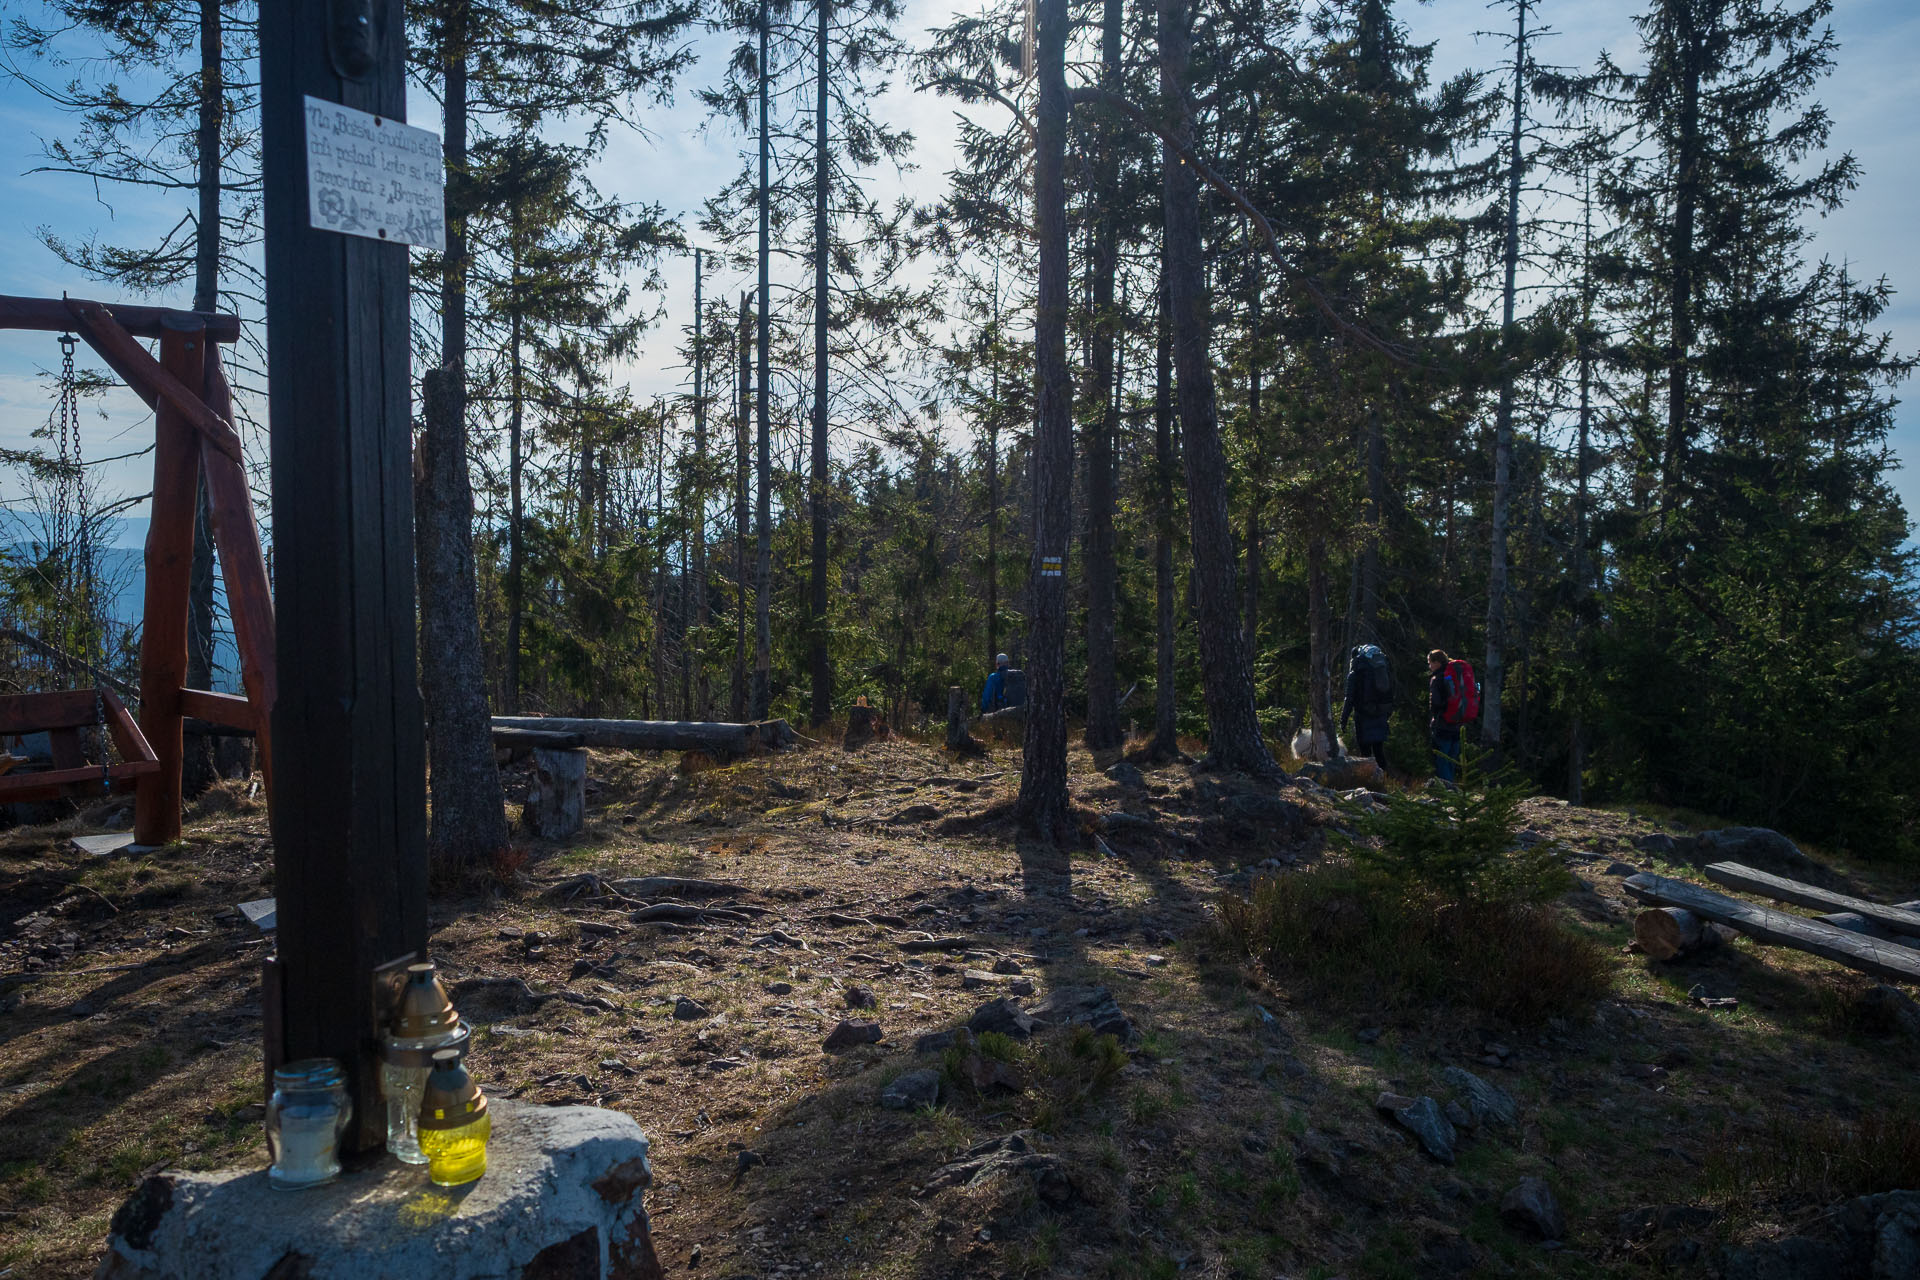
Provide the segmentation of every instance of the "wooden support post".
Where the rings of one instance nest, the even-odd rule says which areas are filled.
[[[261,7],[259,29],[277,651],[280,686],[271,719],[275,769],[272,813],[285,1058],[327,1057],[341,1060],[349,1076],[355,1119],[342,1144],[349,1153],[372,1151],[384,1141],[384,1116],[375,1069],[376,969],[410,952],[425,955],[427,941],[424,722],[416,681],[410,430],[408,257],[401,245],[314,229],[310,224],[305,96],[404,121],[406,44],[402,5],[284,0]]]
[[[242,683],[254,716],[248,727],[255,730],[261,772],[269,805],[273,802],[273,769],[271,715],[277,696],[274,605],[262,553],[247,478],[243,468],[203,435],[200,441],[200,460],[206,482],[212,528],[240,660]],[[225,420],[232,420],[231,389],[219,360],[217,346],[209,349],[206,391],[209,407]]]
[[[145,553],[145,596],[141,658],[141,729],[161,767],[138,782],[135,805],[136,842],[158,846],[178,840],[181,830],[182,717],[180,696],[187,672],[189,587],[201,446],[197,432],[172,402],[163,398],[157,403],[154,483]],[[160,334],[160,365],[196,397],[202,394],[207,344],[203,327],[190,316],[170,320]]]
[[[522,817],[532,834],[544,839],[563,839],[577,834],[583,829],[588,752],[580,748],[555,749],[538,745],[532,750],[533,774]]]

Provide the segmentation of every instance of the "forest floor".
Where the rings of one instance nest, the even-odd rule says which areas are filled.
[[[1085,817],[1130,812],[1087,850],[1064,854],[1018,841],[993,808],[1018,788],[1018,751],[1004,745],[971,762],[898,736],[851,753],[829,744],[686,774],[671,757],[594,753],[586,833],[434,900],[431,953],[478,1031],[471,1065],[490,1094],[615,1108],[635,1116],[653,1141],[652,1227],[668,1273],[716,1277],[1335,1276],[1708,1274],[1727,1247],[1790,1233],[1825,1207],[1817,1196],[1762,1193],[1741,1181],[1781,1120],[1845,1128],[1867,1111],[1915,1101],[1914,1048],[1850,1031],[1843,1010],[1867,981],[1818,959],[1743,941],[1700,963],[1658,967],[1625,951],[1633,909],[1619,881],[1640,866],[1689,873],[1636,852],[1634,836],[1685,829],[1677,817],[1527,802],[1530,829],[1561,843],[1584,886],[1563,909],[1616,957],[1612,992],[1589,1016],[1519,1029],[1445,1007],[1398,1013],[1319,1009],[1234,955],[1215,924],[1216,901],[1260,875],[1304,874],[1325,852],[1337,810],[1300,790],[1313,825],[1250,823],[1260,789],[1171,764],[1126,787],[1100,772],[1119,757],[1074,751],[1072,793]],[[74,851],[69,836],[126,819],[106,807],[57,826],[16,829],[0,837],[0,1277],[77,1277],[95,1265],[113,1208],[150,1171],[260,1163],[259,935],[234,906],[273,892],[266,814],[232,782],[200,802],[182,843],[147,856],[95,858]],[[1026,1006],[1073,988],[1106,988],[1131,1028],[1123,1055],[1080,1033],[916,1053],[917,1038],[961,1027],[985,1002],[1033,984]],[[1473,1070],[1518,1101],[1519,1123],[1463,1137],[1455,1166],[1439,1165],[1374,1107],[1381,1091],[1449,1098],[1447,1066]],[[748,921],[689,927],[631,922],[632,907],[578,876],[663,876],[729,881]],[[1569,1220],[1562,1241],[1547,1246],[1502,1222],[1500,1199],[1525,1174],[1545,1178]],[[881,1088],[916,1067],[946,1071],[937,1108],[882,1109]],[[1920,896],[1914,881],[1838,862],[1852,886],[1888,901]],[[827,1053],[822,1041],[847,1016],[881,1024],[880,1042]],[[1688,995],[1698,985],[1738,1005],[1707,1009]],[[965,938],[951,951],[906,946],[929,937]]]

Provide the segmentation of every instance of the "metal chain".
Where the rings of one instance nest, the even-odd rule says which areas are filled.
[[[95,687],[96,745],[100,757],[101,777],[103,791],[110,791],[112,783],[109,771],[109,758],[107,736],[105,729],[105,719],[103,693],[97,682]]]
[[[74,359],[77,341],[73,335],[63,333],[59,338],[63,359],[56,428],[58,470],[56,476],[52,535],[53,549],[64,553],[74,532],[74,519],[77,502],[80,432]]]

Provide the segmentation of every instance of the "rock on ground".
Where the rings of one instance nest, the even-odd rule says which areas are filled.
[[[966,1029],[976,1035],[992,1032],[1007,1035],[1017,1039],[1025,1039],[1031,1036],[1037,1021],[1011,999],[1003,997],[981,1006],[968,1021]]]
[[[896,1110],[910,1110],[937,1105],[940,1091],[940,1072],[931,1068],[905,1072],[884,1087],[879,1094],[879,1102],[884,1108]]]
[[[1566,1223],[1563,1212],[1543,1179],[1529,1176],[1523,1178],[1501,1198],[1500,1215],[1510,1226],[1529,1232],[1543,1240],[1563,1240],[1566,1235]]]
[[[373,1277],[430,1280],[535,1280],[540,1277],[659,1280],[663,1273],[654,1249],[642,1194],[652,1181],[647,1139],[632,1117],[588,1106],[544,1107],[502,1098],[489,1101],[493,1122],[487,1174],[457,1192],[432,1187],[423,1168],[384,1160],[323,1186],[292,1193],[271,1189],[263,1171],[169,1172],[149,1177],[113,1217],[107,1252],[95,1280],[165,1280],[186,1275],[202,1280],[261,1280],[269,1275],[318,1280],[369,1280]]]
[[[1442,1078],[1458,1092],[1462,1103],[1473,1119],[1476,1127],[1491,1122],[1512,1127],[1518,1122],[1518,1106],[1514,1099],[1503,1089],[1459,1067],[1448,1067],[1442,1073]]]
[[[1433,1098],[1423,1096],[1415,1099],[1384,1092],[1376,1102],[1376,1107],[1413,1135],[1430,1156],[1441,1163],[1450,1166],[1455,1163],[1454,1142],[1457,1134]]]
[[[876,1043],[882,1039],[883,1033],[879,1022],[850,1019],[844,1019],[836,1026],[823,1043],[824,1050],[831,1052],[860,1045]]]
[[[1096,1033],[1113,1035],[1124,1043],[1134,1036],[1133,1025],[1107,987],[1096,987],[1064,987],[1055,989],[1027,1012],[1032,1020],[1050,1025],[1063,1026],[1083,1024],[1092,1028]]]

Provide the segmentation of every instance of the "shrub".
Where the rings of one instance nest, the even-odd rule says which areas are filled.
[[[1496,781],[1483,791],[1438,787],[1417,796],[1390,795],[1374,813],[1360,817],[1355,825],[1362,839],[1348,842],[1355,864],[1392,885],[1428,890],[1455,901],[1526,904],[1546,902],[1573,888],[1573,879],[1547,844],[1515,849],[1519,805],[1528,793],[1526,788]]]
[[[1851,1124],[1826,1115],[1816,1120],[1775,1116],[1759,1132],[1724,1136],[1705,1162],[1708,1189],[1723,1195],[1740,1196],[1763,1193],[1801,1197],[1820,1204],[1842,1198],[1920,1186],[1920,1107],[1909,1104],[1892,1107],[1872,1106]]]

